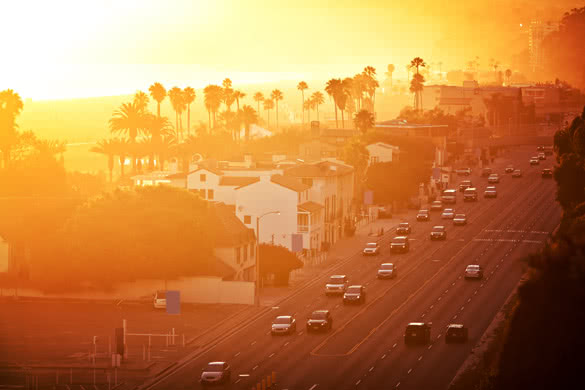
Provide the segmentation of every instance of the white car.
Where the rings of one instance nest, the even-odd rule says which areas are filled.
[[[465,279],[481,279],[483,276],[483,270],[480,265],[474,264],[467,266],[465,272]]]
[[[294,317],[289,315],[284,316],[280,316],[276,317],[272,324],[271,329],[271,335],[288,334],[292,334],[296,332],[296,321]]]
[[[201,385],[224,384],[230,382],[231,374],[231,369],[228,363],[224,362],[217,361],[208,363],[206,367],[202,369],[200,381]]]
[[[465,214],[456,214],[453,219],[454,226],[455,225],[466,225],[467,221],[466,216]]]
[[[484,192],[484,197],[487,198],[496,198],[497,196],[497,191],[495,186],[487,186]]]
[[[363,255],[366,256],[374,255],[378,255],[379,253],[380,248],[378,243],[376,242],[370,242],[372,243],[367,243],[363,251]]]
[[[340,295],[344,294],[347,289],[349,285],[349,281],[347,275],[332,275],[329,281],[326,285],[325,291],[326,295]]]
[[[454,209],[453,209],[448,208],[444,209],[441,215],[441,218],[444,219],[453,219],[455,214]]]
[[[530,165],[539,165],[540,161],[538,157],[532,157],[529,161]]]
[[[488,183],[499,183],[499,175],[497,174],[491,174],[488,178]]]
[[[166,309],[166,291],[158,290],[154,295],[154,300],[153,304],[155,309]]]
[[[394,278],[397,276],[397,272],[396,267],[393,263],[385,263],[381,264],[377,272],[377,278],[380,279]]]

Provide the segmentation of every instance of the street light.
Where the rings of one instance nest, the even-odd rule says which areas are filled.
[[[260,304],[260,300],[259,296],[260,290],[260,274],[259,251],[259,223],[262,218],[267,215],[274,214],[280,215],[280,211],[271,211],[263,214],[257,217],[256,222],[256,268],[255,297],[255,301],[257,306],[261,305]]]

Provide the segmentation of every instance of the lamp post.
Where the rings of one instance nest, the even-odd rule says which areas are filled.
[[[259,296],[260,290],[260,265],[259,258],[260,260],[259,251],[259,242],[260,244],[259,238],[260,234],[259,233],[259,226],[260,221],[263,217],[267,215],[274,214],[280,215],[280,211],[271,211],[263,214],[257,217],[256,222],[256,257],[255,261],[256,265],[255,266],[256,270],[255,293],[255,300],[256,306],[260,306],[260,300]]]

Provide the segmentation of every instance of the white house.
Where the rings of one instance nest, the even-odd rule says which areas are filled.
[[[259,242],[264,243],[270,243],[283,246],[293,251],[293,235],[301,234],[303,238],[303,249],[319,249],[323,234],[323,206],[309,200],[309,186],[290,176],[275,175],[271,176],[261,176],[256,182],[236,188],[236,215],[246,226],[254,229],[256,233],[257,218],[267,213],[274,212],[280,213],[268,214],[261,218],[259,222]]]
[[[162,184],[182,188],[186,188],[185,180],[185,176],[180,174],[175,174],[171,172],[165,171],[155,171],[149,173],[138,175],[133,176],[132,179],[135,186],[147,186],[158,185]]]
[[[332,244],[336,242],[341,236],[343,232],[345,219],[351,216],[351,211],[354,188],[354,168],[350,166],[338,162],[321,160],[316,162],[300,164],[285,171],[285,175],[296,178],[309,187],[309,199],[314,202],[323,206],[324,230],[322,241]]]
[[[369,153],[369,161],[368,165],[384,162],[391,162],[397,160],[400,152],[398,146],[390,145],[382,142],[378,142],[365,146]]]

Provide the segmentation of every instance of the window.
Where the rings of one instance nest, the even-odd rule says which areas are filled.
[[[244,218],[244,224],[251,224],[251,216],[249,215],[245,215]]]
[[[240,262],[240,249],[238,246],[236,249],[235,247],[235,251],[236,263],[239,264]]]
[[[208,189],[207,194],[208,195],[208,199],[212,200],[213,198],[214,200],[214,190],[212,189]]]
[[[206,174],[200,174],[200,182],[206,182]]]
[[[206,191],[205,189],[201,189],[199,190],[201,198],[206,199]]]

